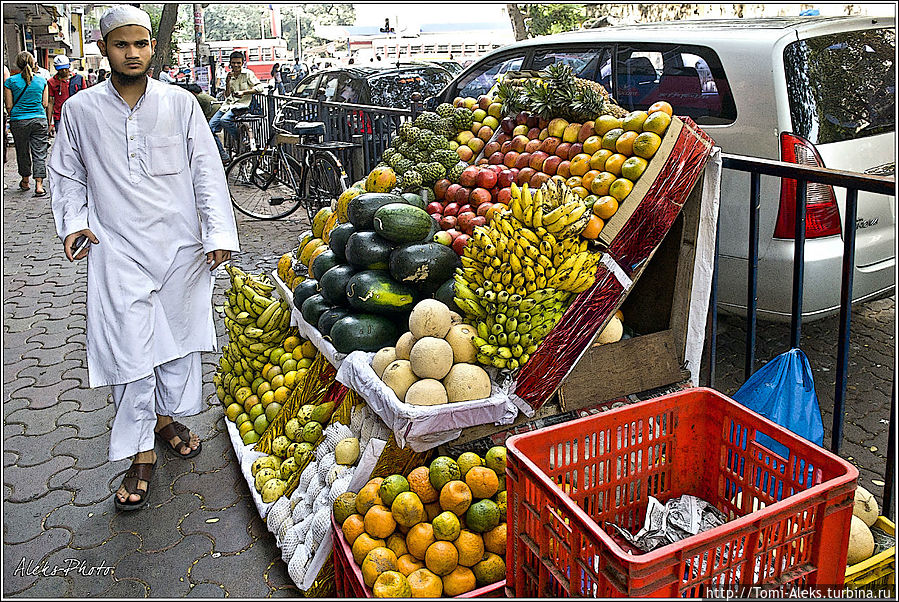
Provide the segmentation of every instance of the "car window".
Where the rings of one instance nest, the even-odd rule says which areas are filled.
[[[320,75],[316,74],[308,77],[297,84],[296,88],[294,89],[293,96],[301,98],[311,98],[316,95],[318,88],[318,83],[320,79]]]
[[[582,50],[573,50],[557,49],[539,50],[535,53],[530,69],[541,70],[554,63],[563,63],[569,65],[577,77],[598,81],[596,76],[599,68],[610,55],[609,49],[602,47]]]
[[[427,98],[436,94],[451,80],[451,75],[441,68],[435,67],[424,67],[411,70],[390,73],[372,78],[369,82],[372,98],[372,105],[401,108],[409,107],[411,101],[410,98],[413,93],[417,92],[421,93],[423,98]]]
[[[331,101],[335,99],[341,78],[341,74],[337,73],[328,73],[323,74],[316,99],[322,99],[326,101]]]
[[[333,99],[335,102],[358,103],[361,101],[361,92],[362,82],[351,77],[345,74],[341,74],[339,78]]]
[[[895,32],[891,29],[873,29],[868,30],[832,34],[794,42],[785,48],[784,60],[790,109],[794,131],[814,143],[821,144],[855,139],[895,130]]]
[[[671,44],[623,44],[618,46],[612,94],[621,106],[628,110],[646,109],[655,102],[664,100],[671,104],[675,114],[689,116],[701,125],[719,125],[732,123],[736,118],[736,107],[723,68],[716,53],[708,47]]]
[[[497,57],[490,61],[479,64],[478,68],[465,75],[456,82],[456,96],[476,98],[490,90],[500,75],[513,70],[520,70],[523,62],[523,56],[515,56],[511,57],[507,56]]]

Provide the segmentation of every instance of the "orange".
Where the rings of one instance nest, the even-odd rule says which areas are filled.
[[[625,178],[620,178],[614,181],[610,188],[610,195],[616,198],[619,202],[619,203],[625,199],[633,188],[633,182]]]
[[[503,522],[493,529],[483,535],[484,545],[487,551],[504,557],[507,544],[507,523]]]
[[[444,587],[442,579],[426,568],[420,568],[413,572],[408,577],[408,581],[411,591],[412,598],[439,598],[443,595]]]
[[[427,467],[421,466],[411,471],[407,477],[407,482],[411,491],[417,494],[422,502],[426,505],[437,501],[439,497],[439,491],[432,486],[429,479],[429,471]]]
[[[458,480],[448,482],[441,490],[440,497],[440,505],[443,510],[452,512],[458,516],[463,515],[468,509],[472,501],[472,492],[466,483]]]
[[[617,138],[615,147],[617,152],[630,157],[633,153],[633,144],[639,134],[635,131],[627,131]]]
[[[622,128],[623,120],[608,114],[604,114],[597,118],[594,123],[594,132],[599,136],[604,136],[609,131],[616,128]]]
[[[638,180],[648,166],[648,162],[644,158],[636,156],[632,156],[623,163],[621,169],[621,175],[626,178],[634,182]]]
[[[379,487],[379,495],[384,505],[391,507],[395,498],[401,493],[410,491],[410,487],[408,481],[401,475],[395,474],[387,477],[382,481]]]
[[[364,517],[359,514],[351,514],[344,522],[342,526],[342,531],[346,540],[351,547],[358,536],[365,532],[364,525]]]
[[[484,533],[493,529],[499,524],[499,509],[496,503],[489,499],[482,499],[471,505],[467,512],[465,517],[466,523],[469,529],[477,533]]]
[[[579,153],[570,160],[569,173],[573,176],[583,176],[590,168],[589,162],[591,158],[591,154],[583,153]]]
[[[453,542],[458,552],[458,563],[463,566],[469,567],[473,566],[482,560],[485,552],[485,545],[482,536],[471,531],[467,530],[462,530],[458,538]]]
[[[607,195],[611,184],[615,181],[616,177],[615,175],[607,171],[603,171],[592,181],[590,189],[592,193],[601,197]]]
[[[405,542],[405,538],[402,534],[394,532],[386,540],[386,546],[399,558],[409,553]]]
[[[411,589],[407,579],[403,574],[397,571],[386,571],[378,577],[372,588],[373,596],[379,598],[405,598],[411,596]]]
[[[373,538],[367,533],[361,533],[356,539],[352,546],[352,552],[355,562],[360,566],[369,552],[378,547],[384,547],[386,542],[382,539],[377,539]]]
[[[398,571],[407,576],[413,572],[424,567],[424,563],[408,553],[398,557],[397,563]]]
[[[595,240],[599,235],[604,225],[604,221],[595,215],[591,215],[585,228],[580,234],[584,238],[590,240]]]
[[[472,570],[476,578],[477,584],[481,587],[500,581],[506,577],[506,568],[505,563],[501,557],[493,553],[487,552],[485,559],[475,565]]]
[[[432,461],[429,467],[429,479],[432,486],[439,491],[443,488],[445,484],[453,480],[457,480],[461,478],[461,471],[457,463],[452,459],[446,456],[439,456]]]
[[[452,512],[446,511],[435,517],[432,524],[435,539],[443,541],[453,541],[459,537],[461,529],[459,518]]]
[[[287,352],[291,352],[299,345],[303,344],[303,340],[296,336],[288,336],[282,344],[282,348]]]
[[[379,488],[383,479],[379,477],[369,481],[358,493],[356,499],[356,507],[357,511],[364,516],[370,508],[376,505],[383,504],[379,494]]]
[[[603,195],[592,206],[593,213],[598,217],[604,220],[608,220],[617,212],[619,204],[616,198],[609,195]]]
[[[396,529],[397,524],[390,509],[385,506],[378,504],[369,509],[366,513],[364,519],[365,529],[368,534],[374,537],[381,538],[385,538],[392,534]]]
[[[602,149],[594,152],[589,163],[592,170],[603,171],[607,159],[614,153],[608,149]]]
[[[566,179],[566,184],[569,188],[573,188],[582,185],[582,177],[573,175]]]
[[[476,579],[473,572],[467,567],[461,566],[457,566],[457,568],[449,574],[443,577],[443,592],[448,597],[454,597],[471,591],[476,588]]]
[[[475,466],[483,466],[483,461],[479,455],[473,452],[465,452],[458,457],[457,461],[463,480],[469,469]]]
[[[602,140],[602,148],[612,150],[614,151],[615,149],[616,142],[619,136],[625,132],[621,127],[617,127],[606,132]]]
[[[397,570],[397,558],[393,551],[385,547],[378,547],[371,550],[365,557],[361,566],[361,570],[365,584],[370,587],[373,586],[377,578],[384,572],[390,570],[394,571]]]
[[[432,524],[423,522],[416,525],[411,528],[406,536],[406,545],[410,554],[419,560],[424,560],[426,551],[430,545],[436,541]]]
[[[507,449],[503,446],[494,446],[489,449],[485,455],[485,465],[489,468],[495,471],[500,478],[501,484],[505,477],[507,461]],[[505,488],[501,485],[500,491]]]
[[[576,186],[572,187],[572,191],[576,194],[582,199],[586,198],[591,192],[582,186]]]
[[[605,171],[611,173],[617,177],[621,175],[621,167],[627,159],[625,155],[617,153],[611,156],[606,162]]]
[[[591,185],[593,181],[601,172],[595,169],[591,169],[581,177],[581,186],[589,190]]]
[[[498,478],[496,473],[491,469],[484,467],[475,467],[470,470],[466,476],[466,483],[469,487],[473,497],[478,499],[489,498],[496,494],[498,490]]]
[[[507,492],[503,490],[498,493],[494,498],[494,501],[497,505],[499,509],[500,513],[500,522],[506,522],[507,518]]]
[[[661,144],[661,137],[657,134],[653,132],[643,132],[634,140],[633,149],[634,154],[645,159],[650,159],[656,152]]]
[[[355,493],[349,492],[344,493],[339,495],[332,504],[332,510],[336,521],[342,526],[351,515],[355,514]]]
[[[662,112],[666,114],[670,117],[673,116],[673,109],[671,104],[666,101],[657,101],[648,108],[647,111],[650,115],[656,112]]]
[[[453,571],[458,565],[458,552],[452,543],[444,541],[436,541],[428,547],[425,556],[425,563],[427,568],[436,574],[442,576],[447,575]]]
[[[625,131],[633,131],[638,132],[642,131],[643,124],[648,116],[647,111],[637,110],[629,113],[623,119],[622,126]]]
[[[433,503],[425,504],[425,509],[427,516],[427,520],[430,522],[443,511],[438,501]]]
[[[588,154],[592,155],[596,152],[602,148],[602,140],[601,136],[594,135],[587,138],[583,143],[583,151]]]
[[[397,524],[407,527],[411,527],[426,520],[427,517],[425,509],[419,497],[414,493],[407,491],[396,496],[391,507],[392,516]]]
[[[643,132],[652,132],[662,136],[667,130],[671,122],[671,118],[668,113],[661,111],[650,113],[649,118],[643,123]]]

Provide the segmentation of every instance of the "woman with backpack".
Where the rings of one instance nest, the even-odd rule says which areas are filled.
[[[44,77],[36,74],[37,68],[34,56],[26,50],[18,54],[15,63],[20,72],[4,81],[4,99],[9,115],[10,127],[15,143],[18,172],[22,179],[19,185],[20,190],[28,190],[30,186],[29,179],[33,174],[35,182],[34,196],[41,197],[46,194],[43,184],[46,173],[46,161],[48,149],[49,117],[49,106],[48,83]]]

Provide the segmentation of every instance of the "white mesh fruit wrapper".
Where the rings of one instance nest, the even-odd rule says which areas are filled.
[[[350,424],[350,428],[354,434],[354,436],[360,436],[365,416],[364,406],[356,406],[352,413]]]
[[[301,491],[305,494],[312,480],[317,477],[317,462],[312,461],[308,464],[301,475],[298,482],[297,490]]]
[[[324,483],[326,483],[327,476],[332,467],[336,465],[336,455],[332,452],[330,452],[321,458],[318,464],[318,471],[319,479]]]
[[[288,516],[281,524],[278,531],[276,542],[280,545],[284,537],[288,531],[295,524],[291,516]]]
[[[305,579],[308,561],[308,550],[302,543],[296,549],[288,565],[288,573],[295,584],[301,584]],[[304,554],[298,553],[301,548],[307,552]]]
[[[296,549],[300,543],[300,537],[296,529],[290,528],[281,539],[281,545],[282,559],[284,562],[289,564],[293,556]]]
[[[314,513],[318,513],[322,508],[331,508],[328,502],[329,492],[329,488],[322,488],[315,500],[312,507]]]
[[[305,499],[311,504],[322,488],[322,484],[316,474],[316,477],[312,479],[308,486],[306,490],[307,494],[306,493]]]
[[[326,480],[327,486],[333,486],[333,483],[347,470],[346,466],[335,464],[329,471]]]
[[[298,505],[302,503],[305,493],[305,489],[302,489],[298,486],[290,497],[291,511],[295,510]]]
[[[320,543],[315,537],[312,529],[309,529],[306,534],[305,538],[304,543],[309,550],[314,555]]]
[[[335,500],[343,493],[347,492],[351,476],[350,474],[349,478],[345,478],[342,476],[333,482],[328,495],[328,504],[333,507]]]
[[[299,523],[303,520],[308,516],[311,509],[303,503],[299,503],[294,509],[292,515],[293,520],[295,524]]]
[[[268,530],[274,534],[278,534],[281,524],[291,516],[290,501],[286,497],[282,497],[273,503],[266,518],[266,523]]]
[[[354,437],[353,430],[348,426],[338,422],[336,422],[328,427],[325,432],[325,437],[334,441],[333,449],[340,440]]]

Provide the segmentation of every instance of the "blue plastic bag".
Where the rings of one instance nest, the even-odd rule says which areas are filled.
[[[734,400],[774,422],[813,443],[822,446],[824,430],[810,366],[807,357],[800,349],[796,348],[777,356],[752,375],[733,396]],[[786,459],[789,455],[786,447],[760,432],[755,440]]]

